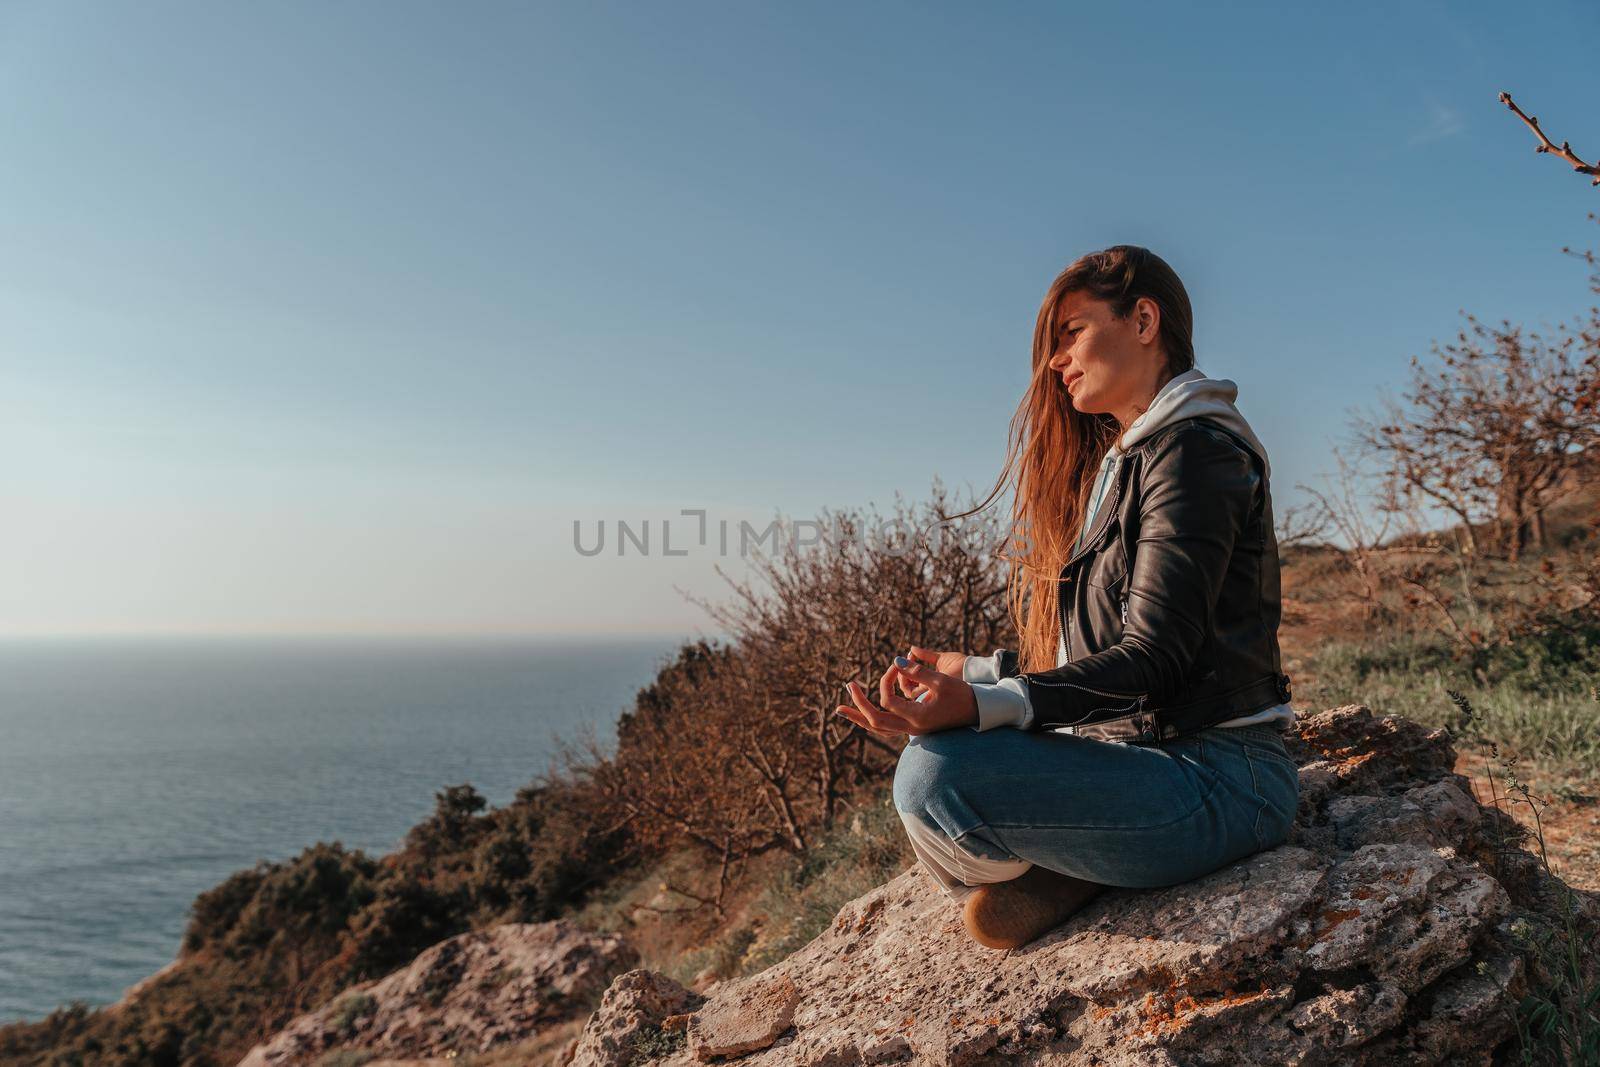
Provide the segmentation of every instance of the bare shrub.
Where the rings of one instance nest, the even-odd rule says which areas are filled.
[[[751,857],[775,849],[799,855],[834,825],[850,796],[891,773],[900,748],[861,730],[835,713],[844,680],[855,678],[873,690],[892,657],[912,644],[984,653],[1015,638],[1007,617],[997,521],[987,513],[947,523],[947,492],[936,481],[930,499],[912,507],[899,497],[887,519],[874,511],[828,512],[807,536],[785,536],[753,562],[754,578],[736,581],[717,568],[735,595],[721,604],[696,599],[732,638],[731,643],[686,645],[618,724],[616,754],[607,757],[594,745],[589,754],[594,781],[633,834],[654,849],[688,843],[712,860],[717,872],[710,888],[667,887],[688,899],[720,910],[727,886]]]

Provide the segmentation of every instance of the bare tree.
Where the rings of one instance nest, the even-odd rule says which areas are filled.
[[[1573,401],[1573,410],[1578,416],[1587,418],[1591,432],[1580,442],[1585,455],[1578,471],[1586,477],[1600,473],[1600,440],[1594,431],[1596,415],[1600,410],[1600,305],[1591,304],[1587,311],[1587,319],[1569,333],[1582,356],[1579,392]],[[1600,296],[1600,259],[1592,249],[1579,253],[1564,245],[1561,252],[1582,259],[1590,269],[1588,280],[1591,292]],[[1589,211],[1587,218],[1600,224],[1600,215]]]
[[[1311,497],[1311,504],[1303,523],[1323,533],[1331,532],[1337,540],[1334,545],[1357,580],[1365,618],[1372,619],[1382,612],[1383,575],[1379,563],[1387,539],[1402,510],[1394,504],[1393,480],[1384,480],[1375,491],[1368,485],[1372,477],[1359,460],[1352,465],[1337,447],[1332,451],[1339,469],[1327,491],[1302,484],[1296,486]]]
[[[1578,339],[1568,334],[1553,344],[1506,321],[1491,328],[1464,311],[1470,325],[1453,344],[1433,347],[1440,360],[1432,366],[1412,358],[1412,380],[1403,405],[1388,399],[1381,417],[1356,416],[1356,434],[1361,447],[1380,459],[1405,493],[1426,498],[1455,515],[1466,552],[1479,551],[1477,528],[1492,524],[1499,548],[1514,562],[1529,545],[1544,546],[1544,512],[1577,486],[1571,475],[1600,428],[1593,405],[1596,362],[1593,353],[1581,359]]]
[[[1331,531],[1325,505],[1319,501],[1313,501],[1288,507],[1278,516],[1275,538],[1280,550],[1313,546],[1326,544]]]
[[[775,554],[756,556],[754,581],[735,581],[718,569],[735,594],[730,603],[715,604],[691,597],[736,638],[744,655],[764,666],[755,674],[761,691],[748,698],[776,702],[771,721],[780,727],[766,733],[772,753],[783,747],[785,759],[812,784],[812,794],[802,806],[817,827],[832,827],[842,797],[863,782],[883,774],[899,750],[834,714],[844,680],[854,677],[872,690],[891,658],[912,644],[984,653],[1012,637],[1006,613],[1004,575],[997,553],[1000,526],[990,512],[946,524],[948,492],[936,480],[929,500],[914,508],[898,496],[891,517],[855,510],[824,513],[818,523],[820,538],[779,537]]]
[[[701,641],[681,647],[677,661],[660,670],[654,682],[639,692],[634,708],[618,720],[616,756],[597,760],[590,774],[604,801],[613,807],[637,840],[654,853],[685,843],[719,864],[716,886],[709,897],[687,887],[669,886],[674,892],[720,910],[731,872],[751,857],[776,849],[800,852],[807,843],[794,832],[794,824],[743,756],[761,744],[748,720],[760,713],[742,700],[750,688],[740,677],[750,666],[736,649]]]
[[[616,754],[608,756],[593,744],[586,756],[589,778],[617,819],[649,850],[688,844],[717,867],[714,887],[666,886],[693,905],[721,910],[729,881],[748,859],[771,850],[801,853],[834,823],[854,792],[890,774],[900,748],[857,728],[835,712],[844,679],[853,677],[873,687],[893,655],[911,644],[983,651],[1010,639],[996,520],[982,515],[941,526],[946,493],[936,482],[931,500],[914,509],[899,500],[889,520],[864,512],[829,513],[810,534],[791,529],[753,562],[754,580],[735,582],[718,569],[735,591],[730,603],[711,603],[694,597],[733,637],[728,645],[686,644],[618,721]]]

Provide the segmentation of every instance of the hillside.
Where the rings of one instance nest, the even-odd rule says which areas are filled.
[[[760,972],[693,990],[649,968],[616,976],[577,1036],[559,1048],[571,988],[624,949],[549,923],[533,959],[545,985],[485,980],[541,928],[460,937],[363,992],[357,1011],[348,997],[303,1018],[246,1058],[247,1067],[358,1063],[367,1055],[454,1057],[465,1064],[572,1063],[574,1067],[685,1066],[711,1060],[804,1067],[881,1063],[956,1064],[1248,1065],[1506,1063],[1518,1058],[1517,1005],[1530,991],[1559,981],[1564,961],[1547,939],[1569,929],[1587,944],[1600,937],[1600,894],[1570,894],[1519,841],[1515,825],[1498,810],[1474,804],[1454,765],[1449,733],[1350,706],[1304,718],[1289,741],[1302,781],[1301,809],[1292,840],[1178,887],[1107,892],[1056,930],[1019,951],[995,952],[971,944],[954,907],[914,864],[845,904],[812,941]]]

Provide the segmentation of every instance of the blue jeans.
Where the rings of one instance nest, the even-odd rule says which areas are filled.
[[[1276,725],[1210,728],[1181,739],[1122,744],[1045,731],[954,729],[912,737],[899,758],[893,785],[894,802],[903,819],[916,818],[966,852],[990,860],[1021,860],[1092,882],[1119,887],[1154,888],[1187,882],[1287,839],[1298,807],[1299,775]]]

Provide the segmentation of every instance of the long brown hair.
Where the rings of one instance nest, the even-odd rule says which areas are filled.
[[[1054,668],[1058,633],[1056,585],[1084,517],[1097,468],[1121,430],[1116,418],[1109,413],[1087,414],[1076,411],[1062,381],[1047,365],[1055,349],[1055,326],[1059,305],[1068,292],[1083,292],[1109,304],[1116,317],[1126,319],[1140,297],[1148,297],[1160,307],[1159,337],[1167,360],[1167,378],[1194,367],[1193,314],[1187,292],[1175,271],[1162,258],[1141,246],[1119,245],[1081,256],[1065,268],[1051,284],[1040,307],[1033,336],[1031,382],[1011,420],[1006,461],[993,489],[978,506],[951,519],[972,514],[988,506],[1015,475],[1013,515],[1007,543],[1011,551],[1002,553],[1012,564],[1008,578],[1008,606],[1020,639],[1019,668],[1027,672]]]

